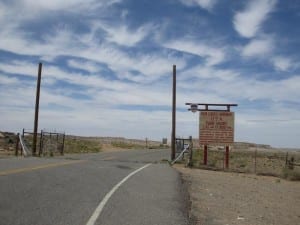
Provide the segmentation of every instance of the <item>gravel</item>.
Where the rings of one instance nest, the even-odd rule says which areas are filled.
[[[279,225],[300,224],[300,182],[294,182],[272,177],[262,176],[258,176],[251,174],[244,174],[184,168],[182,165],[174,165],[181,173],[183,178],[188,185],[191,203],[190,215],[192,224],[199,225],[254,225]]]

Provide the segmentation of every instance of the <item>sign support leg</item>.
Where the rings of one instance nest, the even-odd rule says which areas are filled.
[[[229,167],[229,146],[226,146],[226,151],[225,164],[225,168],[228,169]]]
[[[204,145],[204,153],[203,164],[206,165],[207,165],[207,149],[208,149],[207,145]]]

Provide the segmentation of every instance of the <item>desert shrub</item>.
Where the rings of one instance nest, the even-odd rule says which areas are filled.
[[[145,145],[142,145],[137,143],[133,143],[118,141],[115,141],[111,142],[111,145],[114,147],[128,149],[141,149],[145,148]],[[152,146],[149,146],[149,148],[152,148]]]
[[[96,141],[80,139],[71,139],[67,138],[65,141],[65,145],[64,152],[67,153],[96,153],[101,151],[102,147],[100,143]]]
[[[287,169],[289,168],[284,168],[282,171],[282,177],[285,179],[293,181],[300,181],[300,172],[295,170]]]

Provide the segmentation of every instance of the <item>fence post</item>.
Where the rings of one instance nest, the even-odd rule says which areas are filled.
[[[65,138],[65,134],[64,132],[63,137],[62,150],[61,155],[64,155],[64,148]]]
[[[190,150],[189,161],[188,165],[189,167],[193,167],[193,143],[192,136],[189,137],[190,141],[190,145],[189,146]]]
[[[257,167],[257,148],[255,149],[254,158],[254,172],[256,175]]]
[[[19,146],[19,133],[17,133],[16,143],[15,156],[18,156]]]
[[[43,130],[41,130],[40,137],[40,142],[39,151],[39,155],[40,157],[42,153],[43,143]]]
[[[288,161],[288,152],[286,152],[286,161],[285,159],[286,163],[285,161],[285,167],[287,167]]]

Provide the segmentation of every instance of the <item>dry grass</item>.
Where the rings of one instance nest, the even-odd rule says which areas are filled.
[[[286,160],[287,154],[286,152],[276,150],[272,151],[270,150],[266,151],[260,150],[255,153],[255,150],[234,150],[230,152],[229,167],[228,171],[243,173],[255,173],[258,175],[266,175],[271,176],[280,177],[291,180],[300,180],[300,166],[295,166],[293,170],[287,168],[286,164]],[[203,165],[203,149],[195,149],[193,156],[193,163],[194,167],[209,169],[214,170],[225,170],[224,159],[225,159],[225,155],[224,151],[216,150],[208,150],[208,165],[206,166]],[[300,152],[294,151],[290,151],[288,154],[288,160],[293,156],[296,162],[300,162]]]
[[[160,142],[156,141],[146,140],[131,139],[127,139],[120,137],[82,137],[78,136],[66,135],[65,139],[64,148],[64,153],[96,153],[102,151],[111,151],[127,149],[164,148],[169,146],[162,146]],[[10,155],[14,155],[17,137],[15,133],[0,132],[0,156],[2,155],[4,157]],[[43,156],[56,155],[61,153],[57,150],[57,146],[61,147],[61,143],[56,144],[55,137],[50,145],[45,144],[43,148]],[[31,148],[32,144],[32,135],[26,135],[24,139],[25,139],[27,146]],[[39,151],[39,144],[37,144],[37,151]],[[39,143],[39,135],[38,137],[37,143]]]

